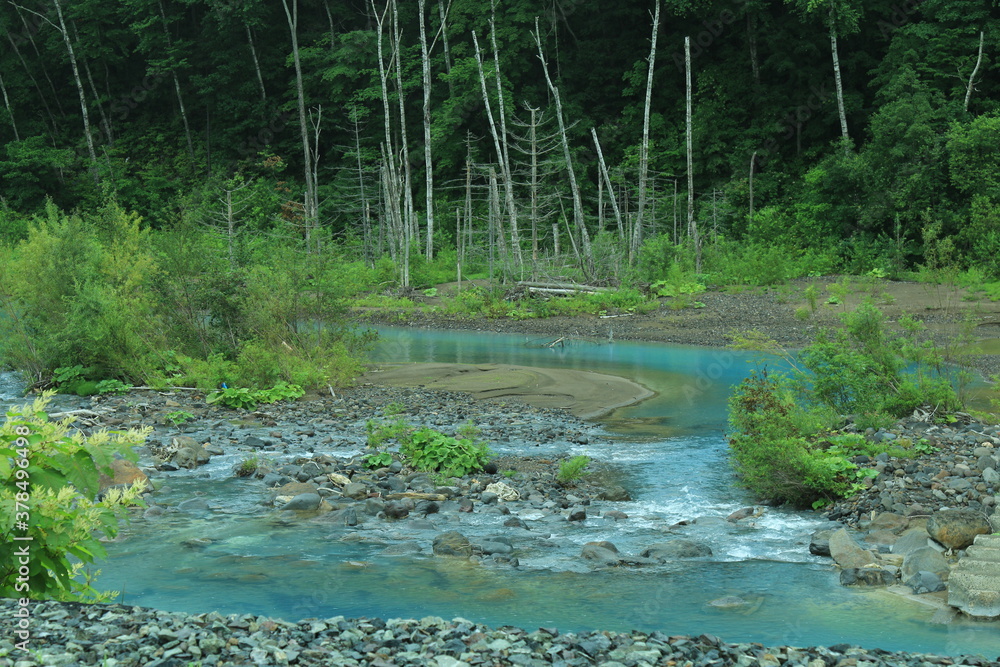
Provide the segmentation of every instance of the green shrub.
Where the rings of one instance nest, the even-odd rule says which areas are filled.
[[[88,436],[70,432],[67,422],[50,422],[44,411],[51,395],[46,393],[32,404],[9,409],[0,436],[0,532],[7,537],[0,546],[0,596],[66,600],[107,600],[112,594],[100,594],[92,585],[92,576],[82,576],[84,568],[107,556],[101,539],[116,536],[119,519],[128,505],[141,503],[142,485],[137,485],[128,490],[110,489],[97,501],[100,473],[110,473],[111,462],[119,455],[134,461],[137,457],[131,448],[143,442],[152,429],[133,429],[113,434],[99,431]],[[20,553],[25,547],[30,555],[25,564]]]
[[[460,477],[481,469],[491,456],[491,452],[486,444],[466,438],[457,439],[430,428],[423,427],[414,431],[400,446],[400,453],[412,467],[418,470],[430,472],[440,472],[447,476]]]
[[[249,477],[254,475],[258,470],[262,464],[262,460],[260,456],[256,454],[245,456],[234,468],[234,475],[237,477]]]
[[[279,382],[274,387],[265,390],[242,387],[228,387],[209,393],[206,397],[206,403],[211,404],[217,403],[233,409],[241,409],[252,410],[262,403],[273,403],[283,400],[294,400],[305,394],[301,386]]]
[[[175,426],[179,426],[196,418],[194,415],[188,412],[182,410],[178,410],[169,413],[164,416],[164,420]]]
[[[581,455],[566,459],[560,462],[559,469],[555,479],[562,485],[567,486],[574,483],[585,475],[585,470],[589,465],[591,460],[589,457]]]

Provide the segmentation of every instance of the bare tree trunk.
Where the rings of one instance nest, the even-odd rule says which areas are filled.
[[[425,25],[425,0],[418,0],[418,10],[420,14],[420,33],[423,91],[423,119],[425,170],[426,243],[426,260],[431,261],[433,257],[434,214],[433,171],[431,137],[431,122],[430,105],[431,87],[430,64]]]
[[[749,214],[748,225],[752,225],[754,212],[754,202],[753,183],[755,163],[757,152],[755,150],[751,158],[749,170]]]
[[[86,58],[83,58],[83,66],[94,101],[97,106],[102,126],[107,142],[111,142],[113,138],[111,132],[109,121],[104,111],[104,108],[100,101],[100,96],[96,88],[89,64]],[[77,44],[81,43],[77,29],[75,24],[72,24],[74,35],[74,40]]]
[[[7,91],[1,75],[0,76],[0,92],[2,94],[7,111],[9,116],[15,139],[15,141],[20,141],[20,139],[12,107],[10,103]]]
[[[834,10],[834,6],[831,2],[830,15],[830,36],[838,106],[838,110],[844,146],[845,151],[850,151],[850,140],[848,132],[841,74],[838,51],[836,27]]]
[[[409,147],[405,109],[405,93],[403,84],[401,59],[402,53],[401,34],[398,17],[398,0],[391,0],[395,61],[395,70],[398,93],[398,109],[400,121],[400,139],[402,155],[404,181],[403,185],[404,221],[407,227],[407,237],[408,243],[418,237],[418,233],[413,200],[411,166],[408,156]],[[407,265],[409,260],[410,248],[407,244],[406,255]]]
[[[498,113],[500,120],[501,145],[503,150],[502,163],[505,185],[505,191],[510,225],[511,241],[515,262],[519,271],[523,274],[524,264],[521,250],[517,211],[514,196],[514,189],[507,131],[505,102],[500,71],[500,62],[496,36],[495,14],[496,0],[491,0],[490,36],[495,65],[494,76],[498,102]]]
[[[380,17],[372,1],[372,7],[378,27],[377,46],[379,71],[382,97],[385,140],[383,146],[383,180],[387,184],[383,187],[386,208],[390,222],[390,229],[401,236],[400,244],[404,243],[402,237],[406,236],[403,232],[404,222],[399,195],[399,180],[391,128],[391,118],[388,89],[388,74],[384,59],[383,44],[383,32],[386,15],[389,10],[389,3]],[[396,252],[394,243],[390,242],[390,248],[393,253],[393,259],[401,264],[401,283],[403,287],[409,287],[409,255],[408,248],[400,248],[404,257],[399,258]]]
[[[195,161],[195,155],[190,128],[179,81],[176,70],[172,69],[171,74],[173,79],[175,90],[189,151],[189,154],[193,165]],[[160,0],[159,5],[163,31],[165,36],[167,46],[170,47],[172,41],[169,32],[165,11],[162,0]]]
[[[298,0],[291,0],[291,7],[288,0],[282,0],[283,5],[290,34],[296,78],[297,100],[300,125],[300,132],[303,152],[305,183],[304,212],[305,238],[307,253],[311,250],[311,236],[313,226],[316,220],[318,209],[315,183],[313,179],[312,154],[309,144],[309,133],[305,103],[301,64],[297,33],[298,17]]]
[[[968,108],[977,73],[980,67],[983,55],[984,37],[984,31],[980,31],[980,36],[978,56],[975,66],[970,76],[964,103],[964,111],[968,112]]]
[[[538,166],[537,113],[539,109],[529,107],[530,118],[529,133],[530,157],[530,209],[532,256],[532,276],[535,281],[538,276],[538,232],[539,200],[538,193],[539,183]]]
[[[260,89],[262,101],[266,101],[267,98],[266,91],[258,57],[254,42],[252,33],[248,24],[244,22],[244,26],[246,34]]]
[[[657,0],[654,15],[647,78],[644,113],[643,136],[641,146],[638,185],[638,203],[635,221],[631,234],[628,257],[629,265],[633,265],[642,241],[648,172],[649,152],[649,134],[651,101],[660,8],[660,4]]]
[[[79,97],[86,141],[91,162],[91,173],[96,186],[100,181],[96,154],[90,126],[89,115],[84,88],[81,80],[73,47],[67,30],[59,0],[52,0],[56,9],[59,22],[59,29],[63,36],[70,60],[72,70]]]
[[[505,198],[509,216],[511,217],[512,229],[516,230],[517,226],[516,206],[513,195],[512,181],[507,172],[508,163],[504,157],[505,153],[506,137],[501,135],[497,128],[488,94],[482,60],[482,55],[478,43],[476,32],[472,33],[478,70],[481,86],[481,91],[483,98],[492,137],[501,171],[504,177],[505,187]],[[499,62],[495,65],[499,68]]]
[[[591,132],[598,157],[600,171],[608,193],[617,225],[619,239],[624,240],[625,236],[623,221],[614,190],[608,171],[596,130],[592,127]]]
[[[747,16],[747,27],[749,51],[754,82],[760,84],[760,71],[757,50],[757,16],[748,11]]]
[[[696,272],[701,273],[701,247],[694,215],[693,155],[692,116],[692,89],[690,43],[690,37],[685,37],[685,50],[686,108],[686,142],[688,189],[688,232],[694,243],[696,256]]]
[[[568,141],[565,123],[562,110],[561,100],[558,89],[552,82],[542,48],[537,16],[534,35],[547,85],[554,99],[564,157],[569,178],[573,202],[575,227],[581,235],[583,263],[582,268],[584,273],[588,278],[593,272],[593,258],[591,242],[586,226],[583,208]]]
[[[452,65],[450,53],[450,47],[447,32],[447,13],[443,2],[438,2],[438,8],[441,26],[440,28],[443,44],[446,71],[448,78],[449,96],[454,97],[454,93],[453,84],[451,78]]]

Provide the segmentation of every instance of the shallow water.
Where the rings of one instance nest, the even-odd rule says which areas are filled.
[[[723,433],[727,392],[749,370],[745,357],[725,351],[646,344],[572,341],[558,348],[540,347],[540,341],[518,336],[385,329],[374,355],[377,360],[523,364],[592,370],[631,377],[659,393],[643,404],[619,411],[603,422],[608,435],[587,445],[560,443],[542,449],[546,452],[583,454],[614,463],[634,502],[598,504],[598,509],[621,509],[631,518],[614,524],[598,518],[572,524],[527,511],[520,514],[530,530],[503,528],[501,516],[487,514],[429,515],[427,522],[402,524],[365,523],[354,529],[309,520],[287,524],[258,503],[262,490],[230,475],[241,453],[232,451],[197,470],[169,474],[159,502],[170,504],[202,495],[210,504],[204,512],[135,520],[124,532],[124,540],[111,544],[100,587],[122,590],[127,603],[173,610],[265,614],[293,619],[335,616],[462,617],[496,626],[556,627],[563,631],[643,629],[669,633],[715,634],[726,640],[798,645],[854,643],[870,648],[1000,656],[1000,635],[995,624],[928,625],[935,609],[880,591],[861,591],[840,586],[836,567],[808,553],[809,534],[824,523],[812,514],[771,508],[758,518],[734,526],[723,518],[754,500],[734,484]],[[681,520],[698,521],[672,532],[711,545],[714,556],[648,569],[621,568],[594,573],[577,554],[586,541],[609,540],[631,555],[668,536],[667,528]],[[474,537],[503,534],[512,538],[522,567],[516,569],[472,564],[429,556],[432,537],[449,529]],[[415,542],[424,552],[405,556],[384,555],[386,545]],[[735,595],[745,603],[733,608],[719,608],[710,602]],[[520,443],[495,448],[516,452]]]

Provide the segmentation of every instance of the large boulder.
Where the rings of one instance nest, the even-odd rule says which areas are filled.
[[[596,499],[600,500],[620,502],[631,501],[632,499],[628,491],[623,487],[619,485],[610,485],[602,490],[597,494]]]
[[[471,556],[472,550],[472,546],[468,538],[456,531],[449,531],[435,537],[433,541],[433,554],[441,556],[466,557]]]
[[[685,539],[676,539],[652,545],[641,552],[640,556],[664,561],[674,559],[704,557],[713,555],[711,548],[703,544]]]
[[[855,539],[842,527],[829,537],[829,548],[831,556],[839,566],[845,569],[856,569],[875,565],[877,560],[873,553],[861,547]]]
[[[811,554],[822,556],[831,556],[829,543],[831,535],[836,531],[832,529],[820,529],[813,533],[810,540],[809,550]]]
[[[319,495],[315,493],[304,493],[295,496],[280,508],[282,510],[288,510],[307,511],[316,510],[320,505],[321,499]]]
[[[133,462],[123,459],[117,459],[111,462],[111,475],[101,474],[99,480],[99,493],[103,494],[108,489],[114,487],[129,487],[138,481],[144,485],[146,490],[152,490],[152,486],[146,474],[141,471]]]
[[[925,547],[915,550],[906,555],[901,566],[901,574],[904,582],[920,572],[924,571],[933,573],[944,579],[951,569],[947,560],[933,547]]]
[[[983,534],[990,534],[992,530],[989,520],[982,513],[972,510],[941,510],[933,514],[927,524],[927,532],[936,541],[949,549],[963,549],[973,544],[976,535]]]
[[[892,546],[892,553],[906,555],[917,550],[928,547],[930,542],[926,528],[911,528],[903,533]]]
[[[606,542],[593,542],[584,545],[581,551],[581,556],[586,560],[594,561],[601,565],[618,565],[621,561],[621,557],[613,544]]]
[[[171,439],[170,450],[173,452],[170,458],[170,462],[181,468],[185,468],[192,469],[209,461],[211,456],[210,452],[205,449],[201,443],[188,436],[176,436]]]

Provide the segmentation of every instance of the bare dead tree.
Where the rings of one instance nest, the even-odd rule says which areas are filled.
[[[653,80],[660,9],[660,4],[657,0],[654,14],[648,66],[644,109],[643,135],[640,150],[640,157],[638,187],[638,199],[637,210],[630,236],[628,258],[630,266],[634,264],[642,241],[648,173],[649,155],[650,112]]]

